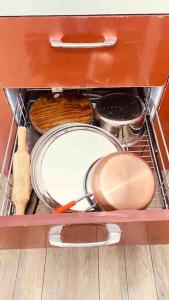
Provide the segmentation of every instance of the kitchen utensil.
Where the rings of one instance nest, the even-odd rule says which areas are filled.
[[[93,168],[92,178],[92,182],[91,184],[94,196],[95,201],[97,201],[100,207],[105,210],[122,209],[143,209],[147,207],[151,201],[153,197],[155,190],[155,182],[153,174],[150,168],[146,162],[142,159],[134,154],[127,152],[121,153],[114,153],[107,156],[98,161]]]
[[[90,196],[93,194],[88,194],[90,195],[85,195],[76,200],[73,200],[62,206],[60,206],[54,209],[54,212],[57,213],[63,213],[65,212],[74,206],[79,202],[88,196]],[[88,210],[87,208],[86,210]]]
[[[112,152],[123,151],[123,149],[118,141],[110,134],[102,129],[91,125],[80,124],[74,123],[76,124],[66,124],[50,130],[41,137],[36,144],[32,152],[31,159],[31,172],[32,184],[39,199],[45,203],[51,210],[58,205],[63,205],[67,203],[67,199],[78,199],[84,194],[83,183],[84,178],[87,168],[96,160]],[[86,197],[84,200],[76,204],[72,210],[81,211],[88,209],[90,202]]]
[[[102,97],[96,104],[95,113],[95,117],[101,127],[113,134],[120,142],[124,146],[130,146],[137,142],[139,138],[143,137],[144,130],[145,108],[144,104],[140,97],[131,94],[121,93],[115,93]]]
[[[91,101],[86,97],[79,99],[73,97],[59,96],[57,99],[53,98],[41,97],[34,102],[31,107],[29,111],[29,117],[33,126],[38,132],[43,133],[56,126],[66,123],[74,122],[89,123],[93,120],[93,107]]]
[[[27,151],[26,146],[26,128],[19,125],[17,134],[18,136],[18,147],[17,152],[14,153],[13,162],[13,177],[12,196],[12,200],[15,205],[16,209],[16,214],[21,215],[23,215],[25,211],[26,206],[29,200],[30,194],[30,156]]]
[[[34,191],[33,189],[31,192],[30,199],[26,207],[25,214],[31,215],[35,213],[39,202],[39,200],[35,192]]]
[[[137,156],[133,154],[125,152],[117,153],[110,154],[99,160],[94,163],[87,173],[86,180],[88,181],[91,176],[92,179],[88,187],[93,193],[88,193],[87,196],[89,197],[93,196],[95,201],[103,210],[128,209],[142,209],[148,206],[152,199],[155,191],[155,183],[153,174],[147,163],[143,160]],[[73,201],[54,210],[56,213],[61,212],[65,212],[73,205],[75,201]],[[77,202],[83,200],[84,196],[76,200]]]

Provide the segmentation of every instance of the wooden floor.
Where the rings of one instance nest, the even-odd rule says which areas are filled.
[[[169,300],[169,246],[163,246],[144,246],[110,247],[87,249],[41,249],[0,251],[0,299],[5,300],[69,300],[147,300],[163,299]]]

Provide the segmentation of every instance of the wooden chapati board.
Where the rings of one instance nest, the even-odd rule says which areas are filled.
[[[33,126],[38,132],[43,133],[56,126],[66,123],[80,122],[81,123],[90,123],[93,118],[93,107],[89,99],[85,97],[81,99],[77,99],[68,97],[69,98],[63,97],[49,99],[45,97],[41,97],[34,102],[31,107],[29,111],[29,117],[31,122]]]

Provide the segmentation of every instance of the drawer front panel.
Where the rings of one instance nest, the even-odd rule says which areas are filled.
[[[4,173],[7,177],[9,171],[11,158],[16,132],[16,128],[15,121],[14,121],[12,113],[7,102],[7,100],[4,93],[2,88],[0,86],[0,169],[2,173]],[[10,143],[7,142],[10,137]]]
[[[162,95],[160,104],[158,110],[158,120],[156,116],[154,123],[155,125],[155,127],[156,133],[163,158],[165,168],[168,172],[169,166],[169,151],[168,153],[169,145],[169,77],[167,81]],[[163,166],[160,167],[163,169]]]
[[[163,96],[161,100],[161,104],[159,110],[159,116],[161,123],[162,129],[164,133],[164,137],[166,142],[167,149],[169,149],[169,77],[168,80]],[[169,157],[167,157],[167,170],[169,167]]]
[[[0,249],[32,248],[54,247],[49,240],[49,233],[52,228],[63,224],[63,229],[59,236],[62,243],[66,243],[68,247],[72,247],[72,243],[90,243],[90,247],[92,242],[97,242],[109,241],[110,239],[109,233],[105,225],[110,224],[115,225],[115,230],[120,228],[120,236],[113,236],[112,243],[109,245],[134,245],[157,244],[169,244],[169,210],[156,209],[158,210],[136,211],[101,212],[97,213],[73,213],[69,214],[47,215],[20,216],[0,217]]]
[[[26,17],[0,18],[0,79],[4,87],[99,87],[122,86],[136,86],[163,85],[168,74],[169,66],[169,38],[168,34],[169,20],[169,16],[80,16],[68,17]],[[117,40],[115,46],[82,49],[76,48],[71,49],[67,48],[56,48],[51,46],[50,41],[52,39],[63,42],[81,43],[102,42],[113,39],[111,38],[116,36]]]

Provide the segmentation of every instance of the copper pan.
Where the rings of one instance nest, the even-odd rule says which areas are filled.
[[[104,210],[118,210],[139,209],[143,209],[147,207],[150,203],[153,198],[155,191],[155,182],[153,174],[150,168],[146,162],[142,159],[134,154],[126,152],[121,152],[117,153],[112,153],[106,156],[95,163],[91,167],[87,173],[85,180],[86,183],[91,180],[91,194],[88,190],[86,184],[85,191],[85,196],[67,203],[67,204],[56,209],[55,212],[64,212],[73,206],[78,202],[83,200],[87,196],[94,196],[95,202]]]
[[[113,153],[105,157],[98,161],[94,167],[92,175],[92,189],[94,197],[96,201],[103,210],[113,210],[118,209],[122,210],[129,209],[143,209],[147,207],[150,203],[154,195],[155,191],[155,182],[153,174],[150,168],[146,162],[142,159],[134,154],[125,152],[121,153]]]

